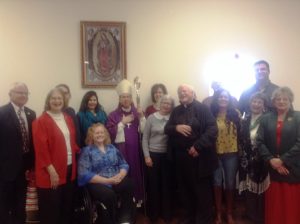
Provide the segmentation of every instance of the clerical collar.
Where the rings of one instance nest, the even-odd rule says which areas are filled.
[[[121,107],[121,109],[125,112],[130,112],[131,110],[131,106],[128,108]]]
[[[162,115],[158,112],[155,112],[154,115],[157,119],[161,120],[165,119],[163,120],[169,120],[170,114],[166,115]]]
[[[193,101],[187,104],[182,104],[183,107],[186,108],[190,107],[194,102],[196,100],[193,100]]]

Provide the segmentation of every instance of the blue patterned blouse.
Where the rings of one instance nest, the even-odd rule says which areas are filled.
[[[104,153],[99,150],[95,145],[90,145],[83,148],[80,155],[78,163],[78,182],[79,186],[85,185],[96,175],[109,178],[118,174],[121,169],[129,170],[129,166],[117,148],[111,144],[106,145],[106,152]]]

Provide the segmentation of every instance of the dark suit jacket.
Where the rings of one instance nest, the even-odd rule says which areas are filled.
[[[33,168],[34,160],[34,156],[32,138],[32,130],[31,125],[36,116],[35,112],[26,107],[24,110],[27,118],[29,134],[29,141],[30,139],[29,148],[29,152],[23,155],[22,142],[22,138],[20,126],[18,118],[12,104],[8,103],[0,108],[0,181],[12,181],[21,173],[19,172],[24,172],[29,169]]]

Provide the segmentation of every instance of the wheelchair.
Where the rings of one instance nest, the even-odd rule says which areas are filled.
[[[94,200],[92,198],[86,187],[78,187],[75,192],[74,196],[73,209],[73,218],[72,223],[75,224],[109,224],[112,223],[107,221],[109,216],[105,206],[100,201]],[[135,218],[136,210],[135,205],[131,215]],[[133,221],[131,224],[135,223],[135,221]]]
[[[85,187],[77,187],[74,194],[73,205],[73,218],[72,223],[75,224],[92,224],[96,223],[95,220],[94,215],[95,209],[92,207],[94,206],[88,191]]]

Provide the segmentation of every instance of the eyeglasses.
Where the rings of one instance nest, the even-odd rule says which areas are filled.
[[[15,91],[13,91],[11,92],[18,94],[18,95],[22,95],[27,96],[31,93],[27,92]]]

